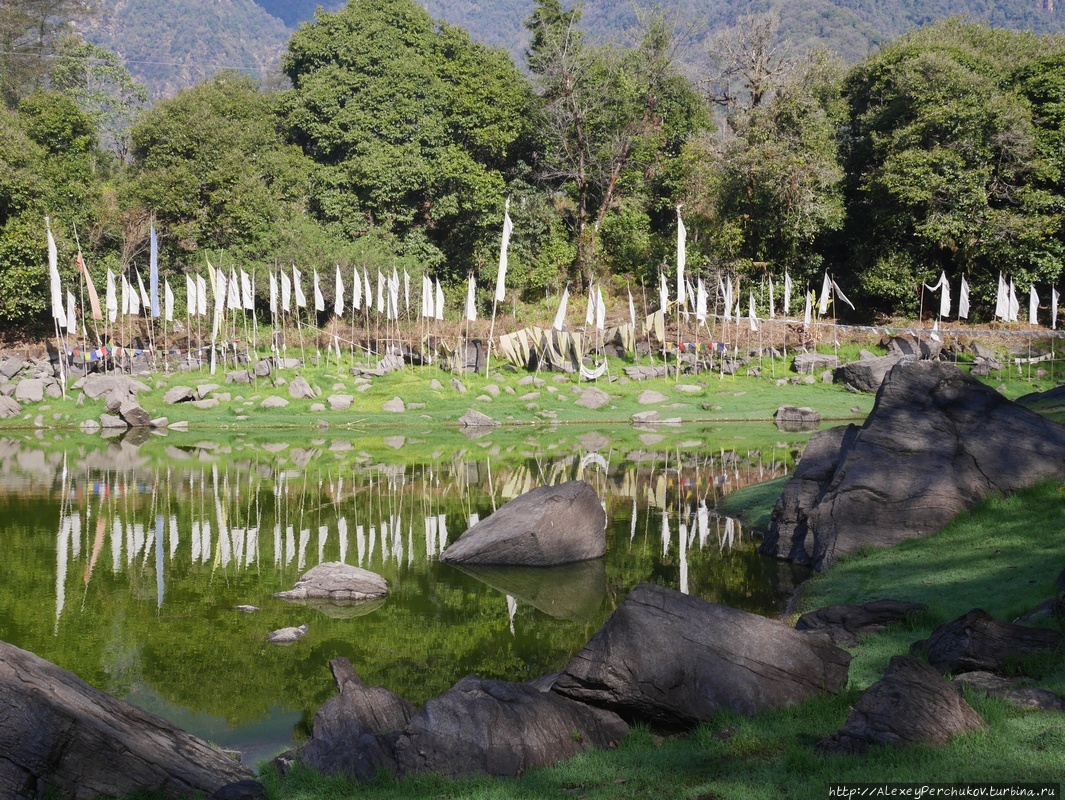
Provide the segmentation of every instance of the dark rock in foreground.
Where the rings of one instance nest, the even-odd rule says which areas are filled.
[[[43,797],[50,790],[75,800],[153,792],[168,797],[183,797],[199,793],[210,794],[228,785],[253,778],[251,772],[229,756],[154,715],[97,690],[70,673],[26,651],[0,641],[0,797],[14,799]]]
[[[902,360],[893,368],[879,390],[873,411],[861,427],[850,426],[813,435],[793,479],[779,498],[761,551],[823,569],[841,556],[867,546],[889,546],[905,539],[931,534],[990,493],[1010,494],[1044,479],[1065,475],[1065,428],[1011,401],[946,362]]]
[[[861,635],[884,630],[889,624],[903,621],[910,614],[927,609],[925,604],[886,599],[881,599],[858,605],[837,605],[824,607],[800,616],[795,625],[797,631],[822,634],[835,644],[844,647],[854,646]]]
[[[819,637],[806,636],[780,622],[716,604],[658,586],[643,584],[636,587],[583,649],[567,665],[554,684],[553,691],[579,701],[617,711],[622,717],[673,729],[696,726],[724,708],[749,716],[767,709],[794,705],[812,696],[843,691],[847,683],[850,655]]]
[[[862,753],[874,745],[945,744],[957,734],[973,729],[987,728],[982,719],[958,694],[949,682],[928,665],[911,656],[895,656],[891,661],[882,678],[863,692],[840,731],[820,743],[816,748],[823,753]]]
[[[599,558],[605,555],[605,512],[594,488],[582,481],[572,481],[560,485],[539,487],[506,503],[495,512],[469,529],[441,553],[440,560],[446,563],[476,565],[554,566]]]
[[[884,356],[871,358],[849,363],[836,368],[833,373],[833,382],[842,384],[856,392],[874,393],[878,390],[887,374],[902,358],[913,358],[913,356],[904,356],[900,350]]]
[[[1063,634],[1051,630],[1024,626],[995,619],[981,609],[974,609],[966,614],[935,629],[927,640],[916,643],[913,649],[924,654],[931,665],[943,673],[959,673],[975,671],[1003,672],[1015,666],[1017,661],[1036,654],[1054,651],[1062,644]]]
[[[989,695],[1002,698],[1016,707],[1037,710],[1065,711],[1065,698],[1050,691],[1033,686],[1029,679],[1014,679],[1002,677],[986,671],[965,672],[952,678],[952,682],[959,690],[964,687]]]

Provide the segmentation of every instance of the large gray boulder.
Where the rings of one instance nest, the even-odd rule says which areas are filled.
[[[105,374],[95,373],[87,376],[75,383],[73,388],[83,390],[89,399],[94,399],[117,392],[124,394],[134,395],[142,391],[148,391],[149,387],[142,382],[126,375],[111,373]]]
[[[26,651],[0,641],[0,797],[16,800],[39,798],[50,792],[74,800],[153,793],[170,798],[212,793],[228,785],[253,778],[252,773],[234,759],[158,717],[92,687],[73,674]]]
[[[36,378],[24,378],[17,383],[15,387],[14,398],[17,402],[24,403],[30,402],[34,403],[43,401],[45,386],[43,380]]]
[[[487,518],[475,524],[440,554],[440,560],[446,563],[476,565],[554,566],[599,558],[605,555],[605,512],[594,488],[582,481],[572,481],[560,485],[540,487],[524,494],[505,504]]]
[[[1065,427],[1016,404],[947,362],[902,360],[890,371],[864,424],[814,434],[798,468],[779,499],[761,551],[823,570],[840,556],[867,546],[887,546],[909,538],[931,534],[990,493],[1010,494],[1044,479],[1065,475]]]
[[[718,605],[661,586],[638,584],[584,648],[567,664],[551,690],[582,702],[616,711],[624,718],[671,729],[695,727],[725,708],[749,716],[768,709],[794,705],[816,695],[841,692],[847,684],[850,655],[821,638],[803,635],[783,623],[740,610]]]
[[[8,419],[17,416],[21,411],[21,406],[13,397],[0,396],[0,419]]]
[[[307,571],[299,580],[293,589],[273,594],[276,598],[294,600],[359,601],[377,599],[388,595],[388,584],[383,577],[367,570],[339,562],[324,562]]]
[[[915,356],[906,356],[900,351],[895,351],[884,356],[864,359],[839,366],[833,372],[833,382],[841,384],[857,392],[874,393],[878,390],[888,372],[903,358],[915,358]]]
[[[840,731],[820,743],[816,748],[823,753],[862,753],[874,745],[945,744],[956,735],[969,730],[986,728],[986,724],[949,683],[930,666],[911,656],[894,656],[881,680],[864,691]]]

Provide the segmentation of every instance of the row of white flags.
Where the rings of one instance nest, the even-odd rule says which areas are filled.
[[[343,317],[346,308],[374,310],[391,321],[400,317],[400,288],[403,295],[403,311],[410,314],[411,277],[405,268],[401,279],[395,267],[390,277],[377,270],[376,295],[367,269],[353,268],[349,290],[338,265],[335,272],[334,313]],[[119,314],[139,316],[143,307],[153,317],[173,321],[174,295],[168,280],[164,280],[163,307],[160,311],[156,232],[153,225],[150,231],[149,291],[138,272],[135,286],[125,275],[117,276],[108,268],[105,303],[108,321],[114,323]],[[187,314],[206,317],[211,306],[217,318],[227,310],[255,311],[254,279],[245,271],[215,269],[208,260],[208,276],[186,274]],[[710,295],[701,276],[694,285],[686,276],[686,231],[678,205],[677,266],[675,303],[678,314],[694,312],[697,324],[707,321]],[[285,269],[269,272],[270,313],[275,316],[308,306],[299,268],[291,267],[291,277]],[[76,334],[76,303],[72,291],[63,291],[58,271],[56,245],[49,226],[47,233],[52,314],[58,326]],[[811,324],[813,304],[817,303],[819,317],[826,314],[833,297],[853,308],[854,306],[826,271],[820,293],[805,292],[804,324]],[[1007,322],[1018,322],[1019,304],[1013,279],[1007,283],[1000,273],[994,317]],[[423,275],[420,317],[443,320],[444,296],[440,282]],[[741,319],[740,279],[720,278],[714,303],[722,299],[725,319]],[[504,302],[509,241],[513,228],[506,200],[494,302]],[[606,309],[601,287],[594,283],[589,289],[586,325],[601,330],[605,327]],[[96,291],[79,249],[76,263],[85,281],[94,321],[104,319]],[[944,270],[936,284],[923,286],[931,292],[941,291],[939,318],[951,317],[951,289]],[[475,276],[469,275],[463,319],[477,320]],[[320,312],[327,310],[318,272],[312,272],[314,310]],[[962,276],[958,310],[960,320],[969,318],[969,285]],[[552,327],[560,332],[564,327],[569,293],[566,287],[563,293]],[[793,286],[790,274],[785,273],[782,304],[784,316],[790,315]],[[1029,291],[1029,322],[1036,325],[1040,300],[1033,284]],[[659,308],[665,313],[671,303],[664,273],[659,284]],[[748,317],[751,330],[758,330],[754,292],[749,292]],[[768,282],[768,319],[777,318],[772,276]],[[1051,328],[1056,329],[1059,293],[1052,287]],[[628,294],[630,325],[636,326],[635,306],[630,290]],[[208,301],[208,281],[214,301]]]

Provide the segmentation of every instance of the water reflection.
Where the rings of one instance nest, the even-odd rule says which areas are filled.
[[[148,697],[171,718],[192,719],[193,732],[237,749],[298,711],[305,724],[330,691],[326,664],[337,655],[349,657],[367,681],[385,685],[420,703],[468,673],[522,680],[556,670],[581,647],[633,585],[647,580],[748,610],[773,614],[792,579],[786,569],[757,555],[752,534],[713,511],[721,492],[785,474],[785,452],[615,450],[586,438],[572,453],[547,456],[539,448],[439,453],[408,463],[388,463],[335,442],[198,441],[188,437],[167,443],[158,457],[124,440],[93,447],[78,445],[44,449],[25,439],[0,439],[0,533],[10,556],[0,568],[6,592],[0,599],[0,638],[57,662],[100,688],[136,700]],[[557,569],[455,568],[438,563],[438,553],[479,519],[534,487],[583,478],[597,490],[607,514],[607,559]],[[274,601],[272,593],[291,587],[304,571],[324,561],[341,561],[378,572],[389,581],[391,595],[384,601],[352,605]],[[290,649],[266,648],[269,630],[308,623],[309,635]],[[251,615],[232,610],[243,603],[262,609]]]

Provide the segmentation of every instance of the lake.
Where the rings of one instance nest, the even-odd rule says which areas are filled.
[[[772,449],[743,452],[714,446],[714,430],[686,426],[683,441],[656,441],[664,437],[564,426],[478,442],[442,435],[439,442],[384,435],[295,436],[256,432],[113,438],[34,432],[0,437],[0,640],[25,648],[217,745],[241,751],[246,764],[269,758],[308,735],[315,710],[334,692],[328,660],[345,655],[367,683],[384,685],[419,705],[468,674],[520,681],[556,671],[583,646],[630,590],[641,581],[657,583],[722,604],[773,616],[798,578],[788,566],[757,555],[757,538],[736,521],[714,514],[716,499],[731,490],[786,474],[805,436],[788,435]],[[460,569],[438,563],[437,554],[472,524],[533,487],[583,479],[596,489],[607,513],[607,559],[555,569]],[[381,574],[390,584],[388,599],[356,605],[315,607],[272,598],[273,593],[290,588],[307,569],[324,561],[343,561]],[[270,630],[308,624],[307,636],[289,647],[266,642]]]

